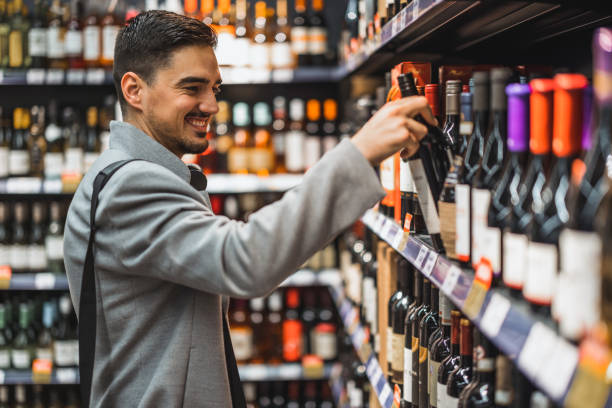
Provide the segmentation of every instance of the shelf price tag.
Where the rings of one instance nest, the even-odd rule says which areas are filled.
[[[55,276],[51,273],[37,273],[35,276],[35,280],[34,284],[36,289],[41,290],[49,290],[55,288]]]
[[[543,389],[555,399],[560,399],[565,393],[569,386],[569,383],[578,364],[578,352],[577,348],[573,346],[563,339],[558,336],[555,346],[552,351],[552,357],[546,361],[537,378]]]
[[[84,83],[85,77],[85,71],[82,69],[69,69],[66,73],[66,83],[72,85],[80,85]]]
[[[556,339],[556,334],[550,329],[540,322],[536,322],[530,330],[524,345],[518,357],[518,364],[532,381],[536,378],[538,373],[548,359],[552,358],[552,351],[555,345]]]
[[[385,406],[388,399],[392,394],[392,392],[390,387],[386,381],[380,393],[379,400],[381,403],[381,405]]]
[[[10,283],[12,275],[12,270],[10,266],[8,265],[0,265],[0,289],[7,289],[10,287]]]
[[[441,289],[443,293],[447,294],[448,297],[452,292],[455,287],[460,276],[462,272],[457,266],[451,266],[447,273],[447,275],[445,278]]]
[[[287,83],[292,81],[293,77],[293,70],[289,69],[277,69],[272,71],[272,78],[273,82],[278,83]]]
[[[279,371],[279,377],[285,379],[299,379],[302,375],[302,367],[297,363],[295,364],[284,364],[280,366]]]
[[[490,338],[496,337],[500,331],[504,321],[510,310],[511,304],[509,300],[503,296],[497,293],[494,293],[491,298],[483,316],[481,323],[481,330]]]
[[[60,368],[56,369],[56,375],[58,383],[65,384],[75,384],[77,379],[76,376],[76,370],[71,368]]]
[[[384,225],[384,226],[380,234],[382,238],[388,241],[392,241],[392,239],[394,223],[390,221],[387,221]]]
[[[427,259],[422,269],[423,274],[427,277],[429,278],[432,272],[438,258],[439,254],[433,251],[430,251]]]
[[[47,359],[35,359],[32,364],[32,381],[35,383],[43,383],[45,384],[50,383],[51,379],[52,367],[52,362]]]
[[[428,250],[425,246],[421,246],[419,250],[419,252],[415,261],[415,266],[416,264],[417,268],[422,269]]]
[[[92,68],[94,69],[89,69],[87,70],[86,79],[86,83],[92,85],[100,85],[104,83],[105,79],[105,73],[104,69],[98,68]]]
[[[45,80],[45,70],[43,69],[38,68],[34,68],[32,69],[28,69],[26,73],[26,84],[31,85],[40,85],[44,84]]]
[[[406,240],[407,240],[408,234],[401,230],[398,230],[393,238],[391,242],[392,247],[398,251],[400,251],[400,252],[404,249]],[[401,244],[404,243],[403,245]]]
[[[59,85],[63,83],[64,77],[64,71],[61,69],[50,69],[46,71],[46,78],[45,80],[46,84],[51,85]]]

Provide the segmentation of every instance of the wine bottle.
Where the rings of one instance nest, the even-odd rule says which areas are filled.
[[[4,305],[0,305],[0,369],[6,370],[11,368],[11,345],[10,338],[6,334],[6,309]]]
[[[465,408],[488,407],[494,406],[495,400],[495,373],[496,351],[495,347],[488,338],[481,333],[479,344],[475,351],[478,356],[478,360],[475,366],[475,379],[470,386],[469,389],[465,389],[461,396],[460,405]]]
[[[528,154],[527,150],[529,138],[529,102],[530,88],[528,84],[515,84],[507,85],[508,105],[507,141],[508,157],[501,178],[492,194],[487,216],[487,227],[483,232],[482,259],[488,263],[478,270],[477,279],[489,286],[500,286],[502,282],[503,248],[502,231],[506,228],[512,209],[512,199],[518,199],[520,185],[526,165]]]
[[[450,375],[447,383],[446,394],[446,407],[455,408],[459,405],[459,396],[462,390],[470,383],[472,378],[473,360],[472,323],[466,319],[461,319],[460,324],[460,362],[459,367],[454,370]]]
[[[255,4],[255,18],[253,26],[253,41],[250,48],[250,63],[253,68],[262,69],[268,69],[270,66],[270,51],[272,43],[272,40],[269,36],[269,31],[267,27],[267,16],[266,1],[257,1]]]
[[[397,272],[398,278],[398,285],[402,288],[398,290],[402,295],[395,303],[392,310],[393,316],[392,338],[391,371],[392,372],[391,381],[392,386],[397,385],[403,389],[404,353],[405,337],[407,334],[405,331],[404,323],[409,306],[413,302],[410,280],[411,276],[409,272],[410,267],[407,261],[402,258],[398,263],[398,268]]]
[[[285,309],[285,318],[283,322],[282,332],[283,342],[283,359],[287,362],[294,362],[300,360],[304,352],[302,336],[303,336],[303,328],[302,323],[299,319],[300,313],[300,296],[299,291],[295,288],[290,288],[285,291],[286,296]]]
[[[491,191],[494,187],[502,170],[505,155],[507,127],[507,100],[505,92],[505,88],[511,76],[511,71],[506,68],[496,68],[491,71],[491,99],[492,121],[486,140],[483,156],[477,172],[474,177],[471,200],[472,240],[471,262],[475,269],[481,261],[482,251],[487,239],[486,233],[487,223],[487,216],[491,199]]]
[[[30,324],[29,311],[28,303],[20,303],[19,308],[19,329],[13,341],[11,352],[11,363],[14,368],[20,370],[25,370],[30,369],[34,355],[35,339],[31,338],[28,328]]]
[[[426,407],[430,404],[429,367],[429,346],[431,337],[439,325],[438,321],[439,297],[437,288],[433,285],[429,283],[429,294],[425,293],[424,302],[426,306],[423,316],[419,323],[419,395],[418,407]]]
[[[420,337],[420,323],[430,310],[431,284],[429,280],[423,277],[422,282],[422,302],[420,306],[414,310],[414,320],[412,320],[412,326],[411,330],[412,334],[412,402],[413,407],[418,407],[421,400],[420,391],[420,363],[422,339]]]
[[[271,344],[268,350],[267,358],[269,362],[273,364],[282,362],[283,354],[283,338],[282,315],[282,295],[279,289],[269,295],[267,299],[267,312],[265,316],[265,323],[268,340]]]
[[[9,155],[12,136],[12,131],[11,127],[6,123],[11,121],[3,115],[7,112],[0,107],[0,179],[6,179],[9,175]]]
[[[421,274],[412,268],[414,280],[413,289],[414,300],[410,306],[404,322],[405,341],[404,348],[404,370],[402,400],[409,407],[418,402],[413,395],[413,368],[414,370],[413,362],[415,359],[418,363],[418,344],[414,343],[412,328],[417,318],[417,310],[422,306],[422,294],[423,278]],[[416,385],[418,386],[418,381]]]
[[[440,323],[440,337],[434,342],[430,348],[429,359],[429,380],[428,378],[430,400],[429,407],[442,407],[438,405],[438,374],[443,361],[451,354],[451,311],[452,305],[450,299],[440,292],[439,295],[440,310],[441,314]]]
[[[593,138],[585,137],[589,140],[593,139],[594,144],[585,159],[586,167],[574,165],[572,176],[584,172],[580,183],[575,183],[570,193],[568,206],[569,212],[569,222],[559,237],[560,259],[560,271],[557,295],[554,301],[559,307],[560,320],[559,330],[566,338],[577,341],[600,320],[600,297],[601,279],[599,274],[602,249],[602,243],[594,228],[594,220],[606,191],[606,182],[605,178],[606,164],[611,151],[610,144],[612,113],[612,93],[607,85],[612,77],[611,51],[607,41],[612,41],[612,29],[600,28],[595,33],[593,46],[594,64],[594,85],[598,122]]]
[[[44,131],[47,144],[47,148],[44,160],[44,164],[45,168],[44,175],[46,179],[60,179],[61,177],[63,162],[64,158],[63,156],[65,143],[63,138],[61,129],[58,124],[58,106],[57,101],[53,100],[49,103],[47,111],[48,117],[47,125]]]
[[[415,184],[411,172],[409,162],[404,160],[400,160],[399,167],[399,177],[400,199],[401,211],[400,220],[404,231],[417,235],[427,235],[427,229],[419,203]]]
[[[13,221],[11,230],[12,232],[12,240],[9,252],[9,262],[13,272],[23,272],[27,271],[29,263],[28,260],[28,236],[26,215],[27,209],[25,202],[16,202],[14,205]]]
[[[394,356],[394,349],[393,345],[394,339],[394,318],[395,304],[404,297],[404,292],[407,288],[404,280],[407,278],[407,274],[403,273],[399,273],[400,267],[405,270],[406,266],[404,258],[399,258],[397,265],[398,272],[397,275],[397,283],[396,290],[389,299],[388,306],[387,337],[386,335],[387,343],[387,375],[389,383],[393,381],[393,368],[392,364]]]
[[[532,217],[532,211],[533,197],[541,197],[541,192],[545,184],[548,171],[552,137],[554,80],[550,79],[535,79],[530,82],[531,93],[529,102],[530,108],[530,137],[529,141],[530,159],[527,171],[523,180],[517,190],[510,189],[512,206],[503,239],[503,278],[505,286],[509,288],[511,295],[517,298],[521,296],[525,278],[528,240],[527,233]]]
[[[489,95],[489,74],[485,72],[475,72],[472,79],[474,84],[473,103],[474,122],[472,135],[470,136],[462,167],[459,172],[457,184],[455,188],[456,212],[456,233],[455,249],[458,260],[468,265],[473,261],[471,256],[472,250],[472,185],[474,178],[480,167],[480,163],[484,153],[485,135],[488,125]]]
[[[59,298],[59,317],[57,320],[52,332],[54,340],[53,345],[54,366],[59,367],[65,367],[74,366],[76,362],[73,347],[73,342],[72,331],[70,325],[70,314],[73,312],[70,298],[67,296],[63,296]]]
[[[289,115],[290,119],[289,130],[286,137],[286,167],[289,173],[300,173],[304,171],[304,149],[306,134],[305,136],[304,123],[305,108],[303,99],[292,99],[289,104]]]
[[[321,66],[325,63],[328,45],[327,26],[324,14],[324,0],[312,0],[312,12],[308,21],[308,51],[311,65],[317,66]]]
[[[461,151],[460,120],[460,101],[461,81],[457,80],[449,80],[446,84],[446,118],[443,131],[448,144],[452,146],[453,159],[442,189],[438,203],[438,207],[441,221],[441,238],[444,245],[447,258],[456,259],[455,243],[456,233],[456,216],[455,187],[457,183],[458,171],[462,164],[464,151]],[[471,117],[471,110],[466,114]]]
[[[82,29],[83,11],[83,3],[79,0],[72,0],[70,6],[70,18],[66,25],[65,39],[65,54],[67,58],[69,68],[74,69],[80,69],[85,67],[83,56],[83,33]]]
[[[47,143],[44,136],[45,124],[45,108],[41,105],[35,105],[30,109],[31,117],[31,123],[29,131],[29,136],[27,141],[30,166],[29,172],[31,177],[43,178],[45,169],[44,166],[44,160],[47,148]]]
[[[297,59],[298,66],[305,66],[310,64],[309,45],[309,30],[306,12],[306,0],[296,0],[295,5],[295,12],[293,17],[291,30],[292,50]]]
[[[38,334],[36,349],[36,358],[46,360],[52,363],[53,361],[53,339],[51,331],[54,321],[55,309],[52,302],[48,301],[43,302],[42,317],[42,328]]]
[[[308,169],[315,165],[321,157],[321,129],[320,125],[321,115],[321,104],[319,100],[315,99],[309,99],[306,104],[306,116],[307,120],[305,125],[306,131],[306,136],[304,144],[304,164],[307,170]]]
[[[9,170],[9,176],[27,176],[30,169],[30,164],[28,150],[27,146],[28,132],[30,121],[29,111],[23,108],[16,108],[13,112],[13,134],[11,139],[11,143],[8,160]]]
[[[427,123],[421,116],[417,115],[415,119],[426,125],[429,133],[421,140],[419,150],[411,157],[401,157],[401,160],[408,161],[413,179],[415,184],[420,206],[428,232],[431,237],[434,248],[437,252],[443,253],[444,249],[440,235],[440,222],[438,214],[437,203],[446,173],[441,174],[440,170],[445,166],[440,162],[445,159],[444,155],[438,154],[434,155],[433,151],[440,152],[432,147],[439,141],[444,138],[440,129]],[[414,96],[418,94],[412,73],[398,75],[398,81],[402,97]]]
[[[451,310],[450,344],[450,352],[448,356],[442,360],[438,369],[437,376],[436,392],[437,402],[437,408],[444,408],[448,406],[447,385],[449,379],[454,370],[458,368],[460,364],[460,326],[461,314],[459,310]]]
[[[554,79],[556,86],[554,94],[553,151],[556,162],[547,183],[539,197],[534,197],[532,221],[530,227],[529,241],[527,253],[527,273],[523,290],[524,297],[539,311],[548,316],[557,278],[558,254],[558,241],[561,230],[567,221],[567,194],[570,181],[571,164],[579,152],[581,140],[582,114],[582,90],[587,84],[586,78],[579,74],[557,74]]]
[[[32,23],[28,35],[29,52],[31,60],[31,68],[45,68],[47,63],[47,24],[45,12],[45,3],[41,0],[34,0],[34,12],[32,18]]]
[[[27,250],[28,266],[28,270],[32,272],[39,272],[47,270],[47,259],[45,249],[45,237],[44,208],[42,202],[34,202],[32,205],[32,218],[30,223],[29,242]]]

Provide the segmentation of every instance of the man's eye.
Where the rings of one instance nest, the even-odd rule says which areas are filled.
[[[215,95],[219,95],[217,94],[221,93],[221,88],[214,88],[213,91]]]
[[[190,92],[197,93],[199,90],[199,88],[194,86],[192,87],[186,87],[185,89]]]

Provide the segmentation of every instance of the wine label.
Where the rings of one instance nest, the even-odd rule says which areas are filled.
[[[446,395],[445,404],[446,404],[445,407],[450,408],[458,408],[459,404],[459,399],[448,395]]]
[[[4,350],[0,350],[0,369],[9,369],[11,365],[11,361],[10,352],[8,349],[2,349]]]
[[[559,327],[562,334],[566,338],[578,340],[584,332],[595,325],[600,319],[601,291],[601,279],[600,275],[602,250],[602,243],[597,233],[568,229],[564,229],[559,237],[560,271],[557,289],[553,302],[553,309],[559,320]]]
[[[17,30],[12,30],[9,35],[9,42],[8,46],[9,54],[9,67],[14,68],[20,68],[23,63],[23,39],[21,31]]]
[[[107,60],[114,60],[114,51],[116,38],[118,34],[119,30],[119,26],[108,25],[110,26],[104,26],[102,30],[102,57]]]
[[[442,239],[447,256],[452,259],[456,259],[455,243],[456,239],[456,204],[440,201],[438,201],[438,205],[441,228],[440,234]]]
[[[321,141],[319,137],[315,136],[307,136],[305,140],[304,147],[304,163],[307,170],[317,163],[321,156]]]
[[[372,298],[375,290],[374,286],[374,282],[372,278],[367,276],[363,278],[362,294],[364,313],[364,317],[366,321],[372,325],[372,307],[373,303]]]
[[[83,51],[83,35],[82,31],[78,30],[68,30],[65,35],[65,54],[68,56],[80,56]]]
[[[430,403],[431,407],[439,407],[439,405],[436,405],[438,400],[437,394],[438,390],[437,383],[437,378],[438,370],[441,362],[437,362],[430,360],[428,372],[428,388],[430,399]]]
[[[511,288],[520,290],[523,288],[526,266],[528,239],[526,235],[513,233],[509,232],[505,232],[503,236],[503,280],[505,285]]]
[[[399,184],[400,192],[413,193],[415,190],[414,182],[410,168],[409,162],[402,159],[400,159],[399,163],[400,171],[399,180]],[[393,171],[393,161],[391,161],[391,172]],[[391,173],[391,178],[391,182],[393,182],[393,173]],[[382,173],[381,178],[382,180]]]
[[[297,26],[291,28],[291,44],[294,55],[307,54],[309,49],[309,36],[306,27],[301,26]]]
[[[330,360],[335,358],[337,354],[337,338],[336,333],[319,333],[315,333],[314,340],[314,346],[315,354],[319,356],[322,360]]]
[[[444,408],[447,406],[446,403],[447,389],[446,384],[441,384],[443,383],[436,382],[436,405],[434,405],[438,408]]]
[[[394,190],[394,159],[392,155],[380,163],[380,174],[381,184],[384,189],[389,193]],[[400,159],[400,163],[402,162]]]
[[[404,346],[405,336],[401,334],[393,333],[392,338],[392,363],[393,381],[399,384],[403,381],[404,357]]]
[[[501,262],[502,240],[501,230],[499,228],[487,227],[483,230],[482,251],[482,256],[489,260],[494,276],[499,276],[501,273]]]
[[[524,297],[530,302],[546,306],[550,305],[555,288],[557,275],[557,249],[555,245],[535,242],[529,242],[527,250],[527,272],[523,290]]]
[[[217,57],[218,63],[221,66],[234,66],[234,55],[233,49],[234,45],[235,37],[232,32],[220,31],[217,37],[217,46],[215,50],[215,53]]]
[[[38,245],[34,244],[28,246],[28,268],[31,270],[45,270],[47,267],[47,260],[45,246],[43,245]]]
[[[318,55],[327,53],[327,32],[326,28],[322,27],[310,27],[308,31],[308,50],[309,54],[314,55]]]
[[[29,48],[29,52],[31,57],[47,57],[47,28],[31,28],[28,34]]]
[[[458,259],[462,261],[467,261],[470,256],[470,204],[470,186],[466,184],[458,184],[455,186],[456,212],[456,230],[455,251]]]
[[[30,167],[30,163],[29,156],[27,151],[15,150],[10,150],[8,164],[9,162],[9,174],[15,176],[27,176],[29,172]]]
[[[269,67],[270,63],[270,48],[269,44],[265,43],[264,44],[252,43],[250,47],[250,65],[254,68],[260,68],[265,69]]]
[[[74,352],[72,342],[68,340],[55,340],[53,343],[54,357],[55,361],[55,365],[61,367],[71,366],[75,365],[74,356]]]
[[[9,254],[10,258],[10,264],[13,269],[19,269],[24,270],[28,268],[28,254],[26,245],[14,244],[10,246]]]
[[[273,43],[271,51],[271,59],[272,67],[276,69],[289,68],[293,65],[293,56],[290,44],[286,41],[281,43]]]
[[[84,155],[84,173],[88,172],[89,170],[97,159],[99,158],[100,154],[101,153],[93,152],[86,152]]]
[[[247,148],[237,147],[232,147],[228,153],[228,170],[233,173],[240,172],[244,172],[248,171],[249,163],[249,151]]]
[[[45,248],[46,256],[48,260],[63,260],[64,255],[63,252],[63,236],[46,235],[48,236],[45,239]]]
[[[403,381],[403,399],[409,403],[413,402],[412,401],[412,372],[411,374],[412,366],[412,350],[409,348],[404,348],[404,358]]]
[[[288,171],[293,172],[300,172],[304,170],[304,168],[305,132],[297,130],[292,130],[287,133],[286,143],[285,164]]]
[[[64,166],[63,168],[64,172],[69,173],[83,174],[84,151],[80,148],[68,148],[65,155],[64,160]]]
[[[476,264],[480,262],[480,259],[483,254],[482,252],[486,243],[486,234],[488,211],[490,202],[491,194],[490,190],[480,189],[472,189],[472,255],[472,264]]]
[[[250,359],[252,357],[253,347],[253,330],[249,327],[242,327],[240,328],[230,328],[230,334],[231,340],[236,360],[242,361]]]
[[[64,43],[64,36],[61,31],[60,27],[49,27],[47,30],[47,55],[49,58],[56,59],[62,58],[65,56]]]
[[[414,160],[410,160],[409,164],[416,189],[418,195],[418,199],[428,232],[431,235],[440,233],[440,221],[431,191],[421,159]]]
[[[256,173],[265,170],[272,173],[274,166],[274,153],[272,149],[262,148],[252,148],[249,153],[249,162],[248,167],[251,172]]]
[[[234,62],[234,65],[238,67],[245,67],[249,65],[250,48],[251,46],[250,40],[247,38],[236,38],[233,42],[233,54],[231,58]]]
[[[14,368],[23,370],[27,369],[31,369],[31,356],[28,350],[13,349],[11,351],[11,358],[12,364]]]
[[[8,177],[9,173],[9,149],[6,147],[0,147],[0,178],[4,178]]]
[[[100,44],[101,40],[100,35],[100,26],[88,26],[83,29],[84,45],[84,59],[90,61],[95,61],[99,60],[100,56]]]

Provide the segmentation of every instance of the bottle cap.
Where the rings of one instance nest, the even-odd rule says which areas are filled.
[[[594,90],[593,86],[589,85],[584,89],[583,94],[583,122],[581,136],[581,151],[588,151],[591,149],[593,138],[592,129],[593,123],[593,114],[592,110],[593,106],[593,98]]]
[[[398,84],[402,97],[406,97],[410,96],[419,95],[415,82],[413,74],[410,72],[401,74],[397,77]]]
[[[321,104],[319,100],[315,99],[311,99],[307,101],[306,110],[307,119],[310,121],[315,122],[320,120],[321,114]]]
[[[578,153],[581,143],[583,90],[587,85],[587,79],[582,74],[557,74],[554,78],[556,86],[554,94],[553,137],[553,153],[558,157],[567,157]]]
[[[530,150],[532,154],[541,155],[549,153],[551,148],[553,121],[553,93],[555,85],[553,79],[534,79],[530,81],[531,94],[530,97]]]
[[[491,70],[491,104],[492,110],[498,111],[507,109],[507,99],[505,89],[508,82],[509,82],[512,75],[512,71],[507,68],[496,68]]]
[[[270,125],[272,121],[269,105],[265,102],[258,102],[254,105],[253,112],[253,120],[255,125],[264,127]]]
[[[249,106],[243,102],[239,102],[233,105],[233,113],[234,125],[241,127],[249,126],[251,119],[250,120]]]
[[[488,72],[479,71],[475,72],[472,78],[474,83],[473,90],[474,97],[473,100],[473,111],[484,112],[489,110],[489,76]]]
[[[594,71],[594,77],[593,77],[595,93],[600,102],[612,103],[612,29],[603,26],[595,31],[593,43]]]
[[[337,118],[337,102],[333,99],[326,99],[323,105],[324,117],[326,121],[335,121]]]
[[[286,307],[293,308],[297,308],[299,307],[300,299],[299,291],[295,288],[288,288],[286,292]]]
[[[530,86],[526,84],[513,83],[506,86],[506,92],[508,96],[508,139],[507,143],[509,152],[522,152],[527,151],[529,140],[529,128],[530,124],[529,117],[530,110],[529,105]]]
[[[291,100],[289,106],[289,111],[290,117],[292,121],[302,121],[304,118],[304,101],[301,99],[297,99],[297,98]]]

